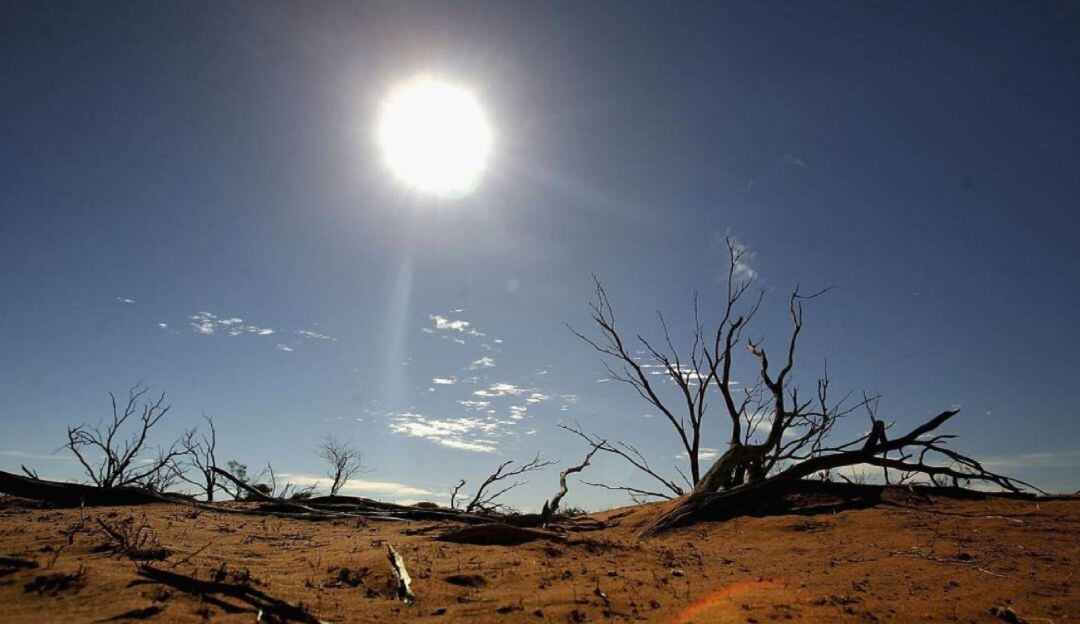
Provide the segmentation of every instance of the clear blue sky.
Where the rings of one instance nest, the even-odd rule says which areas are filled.
[[[809,385],[827,354],[835,388],[882,392],[881,416],[908,425],[957,404],[958,448],[992,460],[997,468],[1059,490],[1080,488],[1080,416],[1071,386],[1080,378],[1080,72],[1080,12],[1075,2],[781,2],[681,4],[677,10],[654,3],[321,3],[4,2],[0,15],[0,468],[34,465],[48,477],[77,476],[61,452],[65,426],[107,415],[106,389],[122,391],[139,379],[167,393],[174,407],[162,439],[212,413],[217,418],[221,456],[301,476],[320,472],[312,447],[331,431],[358,443],[372,468],[360,493],[395,499],[433,499],[460,477],[476,479],[500,461],[536,453],[575,463],[586,449],[555,427],[570,420],[638,445],[660,466],[671,466],[679,450],[662,422],[623,387],[605,382],[600,362],[562,323],[586,327],[591,271],[604,279],[625,328],[653,332],[656,309],[667,312],[676,334],[685,333],[692,290],[715,306],[726,259],[715,238],[729,232],[753,250],[751,265],[769,294],[754,333],[776,342],[785,335],[785,294],[795,285],[836,287],[810,306],[798,379]],[[373,138],[378,104],[393,85],[423,71],[471,86],[488,112],[497,139],[491,164],[474,195],[439,202],[407,192],[385,171]],[[510,502],[529,508],[555,488],[556,471],[549,471],[513,493]],[[592,507],[619,504],[621,497],[580,487],[567,502]],[[604,459],[585,478],[633,482],[625,466]],[[719,417],[706,423],[706,447],[722,446],[727,431]]]

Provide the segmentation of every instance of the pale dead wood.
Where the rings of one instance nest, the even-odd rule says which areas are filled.
[[[550,501],[546,501],[541,512],[541,521],[542,525],[547,525],[555,516],[558,512],[561,501],[568,492],[567,477],[571,474],[580,472],[589,465],[593,456],[600,448],[594,445],[581,463],[577,465],[567,468],[560,473],[560,485],[559,489]]]
[[[387,542],[387,557],[390,563],[396,587],[396,598],[408,604],[412,604],[415,600],[415,596],[412,591],[411,586],[411,578],[406,568],[404,560],[397,552],[389,542]]]

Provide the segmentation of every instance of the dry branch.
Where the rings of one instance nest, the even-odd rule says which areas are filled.
[[[389,542],[387,542],[387,557],[391,565],[394,580],[396,587],[396,598],[408,604],[412,604],[415,600],[415,596],[411,589],[411,578],[405,566],[403,558],[397,553]]]
[[[523,482],[518,481],[494,491],[489,490],[492,486],[505,480],[525,473],[539,470],[555,464],[556,462],[541,459],[539,452],[532,460],[515,468],[509,468],[514,460],[508,460],[499,465],[495,471],[487,477],[477,490],[473,498],[465,507],[465,513],[481,512],[489,514],[504,508],[501,504],[496,502],[497,499],[511,490],[523,484]]]
[[[105,488],[121,487],[146,482],[151,484],[160,483],[161,473],[173,469],[172,463],[185,452],[174,443],[168,450],[159,450],[157,459],[145,463],[138,459],[147,446],[149,432],[170,410],[163,393],[156,399],[145,398],[150,389],[140,382],[129,390],[126,403],[121,408],[114,393],[109,392],[112,409],[112,419],[105,426],[84,424],[67,428],[68,441],[65,446],[72,452],[90,479],[95,485]],[[131,434],[125,432],[128,422],[135,424]],[[90,453],[101,454],[100,459],[93,458]]]
[[[546,501],[541,512],[541,524],[546,526],[557,514],[561,501],[568,492],[567,478],[569,474],[581,472],[584,468],[588,466],[594,454],[600,449],[599,446],[594,445],[581,463],[575,466],[570,467],[560,472],[560,488],[550,501]]]

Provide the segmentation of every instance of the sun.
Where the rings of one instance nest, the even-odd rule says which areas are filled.
[[[475,97],[464,87],[432,78],[422,77],[407,82],[392,91],[383,103],[378,129],[378,139],[386,162],[391,170],[402,182],[418,191],[446,197],[459,197],[474,191],[485,170],[492,146],[493,136],[488,120]]]

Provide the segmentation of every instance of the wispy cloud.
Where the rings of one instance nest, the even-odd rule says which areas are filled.
[[[711,448],[700,448],[698,454],[699,460],[711,460],[719,456],[717,449]],[[688,456],[685,450],[674,456],[677,459],[687,459]]]
[[[440,497],[445,495],[425,489],[396,482],[377,481],[362,479],[350,479],[342,489],[341,494],[364,495],[372,497],[390,497],[396,499],[403,497]],[[329,490],[332,481],[324,476],[282,473],[278,475],[279,479],[302,487],[313,486],[319,489]]]
[[[439,385],[452,385],[456,383],[457,379],[453,377],[444,378],[440,377],[432,378],[432,383]]]
[[[278,343],[275,347],[275,349],[280,350],[286,352],[290,352],[294,351],[294,349],[288,345],[283,343]]]
[[[317,340],[337,342],[337,338],[309,330],[296,330],[295,333],[305,338]]]
[[[428,318],[434,322],[433,326],[423,327],[421,331],[428,334],[437,335],[444,339],[463,345],[467,344],[465,337],[485,337],[485,333],[480,331],[469,321],[458,318],[450,318],[441,314],[430,314]],[[458,314],[464,310],[452,310],[450,314]]]
[[[244,322],[243,318],[235,317],[219,317],[211,312],[199,311],[189,317],[190,325],[195,332],[205,335],[222,334],[232,336],[236,336],[246,333],[264,336],[274,334],[276,330]]]
[[[713,241],[717,247],[724,247],[729,242],[736,253],[737,257],[733,271],[733,278],[738,281],[742,282],[757,279],[758,273],[752,266],[755,259],[755,254],[747,245],[732,234],[729,230],[714,232]]]
[[[493,357],[484,356],[472,362],[468,369],[472,370],[484,368],[491,368],[497,366]]]
[[[513,384],[502,382],[492,384],[487,388],[474,391],[472,394],[476,396],[487,397],[516,396],[523,394],[526,390]]]
[[[1011,470],[1076,467],[1080,465],[1080,448],[1062,451],[1025,453],[988,459],[981,462],[983,466],[993,470]]]
[[[123,297],[116,297],[116,301],[123,304],[134,304],[137,302],[134,300],[129,298]]]
[[[793,166],[802,169],[808,169],[807,163],[803,160],[790,154],[784,154],[781,160],[781,164]]]
[[[73,458],[67,455],[32,453],[18,450],[0,450],[0,458],[10,458],[24,460],[37,460],[60,461],[73,461]]]
[[[468,321],[460,320],[450,320],[440,315],[429,315],[429,319],[435,321],[435,329],[441,331],[453,331],[464,332],[469,328],[470,324]]]
[[[418,413],[407,412],[392,414],[390,428],[391,432],[412,437],[423,438],[447,447],[474,452],[490,453],[496,451],[497,441],[492,438],[498,434],[502,423],[494,419],[467,417],[451,419],[440,419],[430,418]]]

